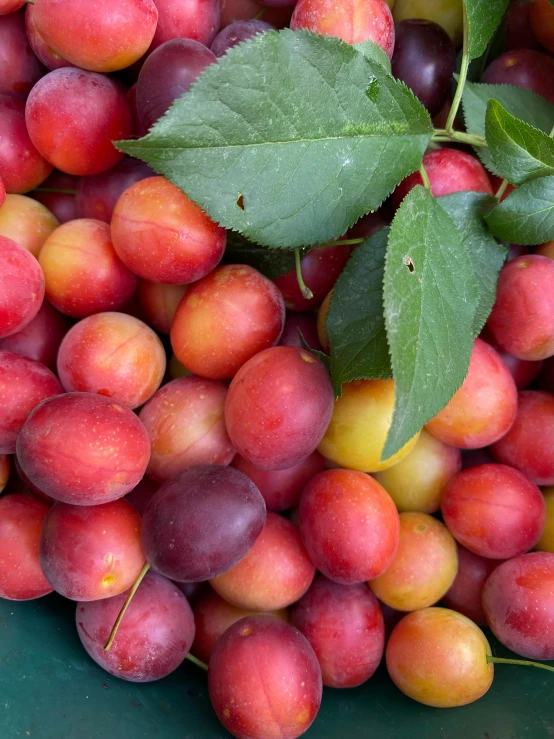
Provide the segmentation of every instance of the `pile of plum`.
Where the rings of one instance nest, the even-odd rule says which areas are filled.
[[[330,292],[355,247],[338,244],[311,250],[301,261],[302,275],[313,296],[302,295],[295,270],[271,280],[249,265],[231,263],[226,254],[227,233],[171,182],[117,151],[111,142],[143,135],[202,72],[238,42],[286,25],[338,36],[350,43],[372,39],[392,57],[392,73],[411,87],[437,121],[448,112],[456,55],[461,41],[462,1],[362,0],[41,0],[0,0],[0,492],[0,598],[22,601],[57,593],[76,602],[76,628],[88,654],[109,673],[137,683],[164,678],[188,657],[208,670],[209,695],[220,721],[236,737],[293,739],[309,728],[320,706],[323,686],[346,689],[369,680],[383,659],[394,683],[409,697],[436,708],[462,705],[480,698],[493,683],[494,659],[482,626],[488,626],[503,644],[526,659],[554,660],[554,241],[530,251],[516,246],[500,275],[496,305],[474,348],[466,381],[446,407],[395,456],[380,460],[395,404],[393,380],[361,380],[346,384],[336,400],[327,370],[313,350],[329,351],[325,322]],[[514,4],[506,24],[506,51],[488,65],[482,81],[527,87],[554,103],[554,9],[547,0]],[[469,190],[493,194],[499,187],[475,157],[459,146],[430,150],[423,159],[434,196]],[[379,212],[362,218],[346,238],[366,237],[389,223],[402,198],[421,178],[417,172],[403,182]]]

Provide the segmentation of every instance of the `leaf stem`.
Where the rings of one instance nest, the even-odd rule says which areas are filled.
[[[297,281],[303,297],[307,300],[313,299],[313,294],[311,290],[307,287],[303,279],[301,266],[301,262],[300,249],[295,249],[295,261]]]
[[[422,164],[419,171],[422,178],[424,187],[429,190],[431,190],[431,184],[427,173],[425,168],[423,164]]]
[[[549,137],[553,137],[554,135],[554,127],[553,127],[549,134]]]
[[[109,651],[111,648],[115,639],[116,635],[127,609],[131,602],[139,586],[150,568],[150,563],[146,562],[139,574],[128,595],[123,605],[111,631],[107,642],[104,647],[104,651]]]
[[[432,137],[432,141],[439,142],[450,142],[454,141],[460,143],[478,147],[486,147],[487,145],[485,138],[474,134],[469,134],[464,132],[456,131],[449,132],[445,129],[435,129],[435,132]]]
[[[186,659],[197,666],[206,671],[208,671],[208,665],[197,658],[189,652],[186,656]]]
[[[324,244],[320,244],[313,248],[323,248],[333,246],[338,246],[357,245],[362,243],[367,239],[363,238],[355,238],[351,239],[338,240],[329,242]]]
[[[497,191],[495,195],[496,200],[501,201],[504,194],[506,190],[510,183],[507,179],[503,179],[503,180]]]
[[[549,671],[554,672],[554,667],[543,663],[525,660],[513,659],[496,657],[487,655],[487,663],[498,664],[507,664],[531,667],[542,669]]]
[[[447,120],[445,128],[450,135],[453,132],[455,119],[460,105],[467,77],[470,62],[469,57],[469,48],[468,43],[469,39],[468,26],[468,21],[465,3],[463,3],[463,41],[461,66],[456,91]]]

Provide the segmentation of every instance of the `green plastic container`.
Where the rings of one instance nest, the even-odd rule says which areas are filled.
[[[154,739],[223,739],[229,736],[216,719],[208,698],[205,672],[187,662],[167,679],[149,684],[133,684],[112,677],[99,668],[86,654],[79,641],[74,624],[75,605],[54,595],[21,604],[0,599],[0,739]],[[383,669],[366,684],[353,690],[325,690],[322,706],[315,723],[305,735],[309,739],[549,739],[554,738],[554,674],[532,668],[498,665],[492,688],[484,698],[470,706],[454,709],[432,709],[413,702],[401,694],[390,681]],[[493,652],[501,657],[511,654],[492,639]]]

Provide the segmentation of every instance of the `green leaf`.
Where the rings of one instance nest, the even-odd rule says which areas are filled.
[[[470,60],[479,57],[484,53],[496,30],[501,22],[510,0],[464,0],[466,14],[468,27],[468,55]]]
[[[493,234],[503,240],[522,245],[536,245],[554,239],[554,176],[549,176],[530,181],[517,188],[501,203],[494,208],[486,217],[487,222]]]
[[[364,214],[377,208],[403,178],[418,168],[433,131],[428,113],[407,87],[388,74],[383,67],[336,38],[286,30],[261,34],[231,49],[218,63],[208,67],[188,93],[178,99],[144,139],[118,143],[120,150],[140,158],[189,194],[214,220],[260,244],[275,247],[293,247],[323,243],[341,235]]]
[[[548,135],[511,115],[498,101],[490,99],[486,116],[486,137],[492,159],[497,170],[501,173],[502,177],[508,179],[511,183],[519,185],[529,180],[554,174],[554,141]]]
[[[468,132],[485,138],[486,132],[486,115],[489,99],[497,100],[513,116],[544,132],[549,134],[554,124],[554,106],[541,96],[529,90],[509,85],[497,85],[466,83],[462,100],[465,121]],[[501,176],[494,164],[489,151],[485,148],[479,147],[476,151],[484,165],[490,170]]]
[[[382,65],[388,73],[391,73],[391,62],[385,51],[376,43],[370,40],[366,40],[355,44],[354,47],[367,58]]]
[[[223,259],[224,264],[246,264],[256,269],[270,279],[274,279],[283,275],[290,271],[295,269],[295,256],[293,250],[275,249],[260,246],[249,241],[236,232],[228,231],[227,244]],[[302,249],[301,257],[305,256],[310,249]]]
[[[507,253],[506,248],[498,244],[492,236],[483,219],[483,214],[486,208],[497,201],[487,195],[474,192],[460,192],[454,194],[438,198],[438,202],[453,220],[461,234],[472,264],[474,272],[479,284],[479,301],[473,322],[473,336],[477,336],[482,329],[490,313],[495,300],[498,274],[506,259]]]
[[[390,360],[383,314],[383,276],[389,228],[385,227],[371,236],[355,250],[336,283],[332,294],[326,326],[331,349],[331,376],[336,396],[341,396],[343,383],[359,379],[391,378]]]
[[[479,299],[478,285],[462,235],[452,219],[427,190],[417,185],[403,201],[392,224],[387,253],[384,284],[385,321],[395,384],[395,406],[392,425],[382,455],[383,460],[393,455],[448,403],[465,378],[473,345],[473,323]]]

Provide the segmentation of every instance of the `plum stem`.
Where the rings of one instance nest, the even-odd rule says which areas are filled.
[[[111,631],[107,642],[104,647],[104,651],[110,651],[124,616],[139,586],[150,568],[150,563],[146,562],[139,574],[128,594],[128,595],[122,607]]]
[[[468,39],[469,35],[468,30],[468,21],[465,3],[463,3],[463,42],[461,66],[456,90],[446,123],[445,128],[449,135],[453,133],[455,119],[461,102],[469,67],[469,50]]]
[[[208,670],[208,665],[197,658],[189,652],[186,656],[187,661],[188,660],[197,666],[206,671]]]
[[[500,202],[509,184],[509,182],[507,179],[503,179],[503,180],[495,195],[495,199],[499,201]]]
[[[531,667],[542,669],[549,671],[554,672],[554,666],[550,666],[539,662],[524,660],[505,658],[495,657],[487,654],[487,663],[498,664],[508,664]]]
[[[304,299],[309,300],[313,298],[313,294],[311,290],[307,287],[303,279],[301,265],[300,249],[295,249],[295,260],[297,281],[301,292]]]
[[[264,7],[251,19],[254,20],[259,20],[264,16],[267,11],[267,9],[268,8]]]
[[[424,187],[428,190],[431,190],[431,186],[429,178],[425,168],[423,164],[422,164],[420,168],[420,174],[422,178]]]
[[[334,246],[338,246],[357,245],[362,243],[367,239],[363,238],[355,238],[351,239],[344,239],[333,241],[318,245],[313,248],[324,248]]]
[[[45,187],[39,187],[35,188],[34,192],[52,193],[61,194],[76,195],[78,191],[70,189],[53,188]],[[34,1],[30,4],[34,4]],[[25,0],[28,2],[30,0]]]

